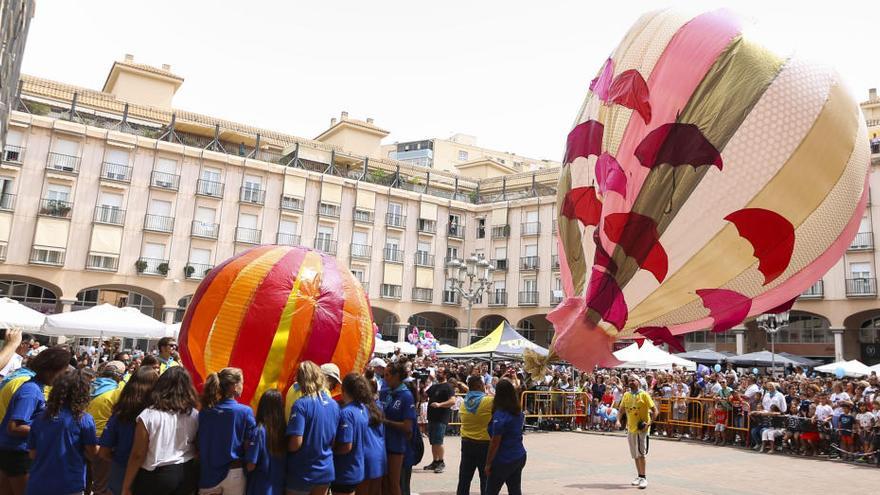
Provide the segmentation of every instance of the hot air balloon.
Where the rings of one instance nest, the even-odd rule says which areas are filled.
[[[866,126],[858,104],[833,70],[801,59],[776,54],[744,33],[740,18],[725,9],[692,16],[667,9],[642,15],[599,70],[569,136],[558,186],[558,247],[565,300],[548,317],[556,331],[555,350],[561,357],[583,368],[616,364],[610,350],[615,339],[632,338],[675,343],[684,333],[708,329],[721,333],[758,314],[783,310],[838,261],[858,230],[868,196],[869,149]]]
[[[255,406],[264,391],[273,388],[285,393],[295,378],[294,374],[301,361],[310,360],[318,364],[333,362],[339,367],[341,376],[353,371],[362,371],[372,353],[375,335],[369,302],[360,284],[347,268],[339,264],[334,258],[306,248],[281,246],[260,246],[241,253],[213,269],[200,284],[186,312],[179,337],[181,359],[199,387],[208,375],[225,367],[238,367],[244,371],[244,390],[239,401]]]

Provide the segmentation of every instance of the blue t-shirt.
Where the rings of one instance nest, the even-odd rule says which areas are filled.
[[[135,428],[135,423],[120,421],[117,415],[113,414],[108,421],[99,441],[99,446],[111,449],[113,454],[113,462],[122,467],[126,467],[133,444]]]
[[[261,425],[256,427],[254,434],[246,449],[245,460],[248,464],[255,464],[255,469],[248,473],[246,495],[285,495],[285,458],[283,454],[278,456],[272,455],[269,451],[266,439],[266,428]]]
[[[352,443],[352,450],[345,454],[335,454],[334,459],[334,464],[336,476],[335,482],[340,484],[353,485],[358,484],[365,479],[364,472],[364,458],[369,425],[369,415],[365,406],[359,403],[351,402],[340,409],[340,419],[336,434],[335,443],[339,444]]]
[[[27,452],[27,436],[13,436],[8,431],[8,425],[10,421],[16,421],[22,424],[31,425],[34,419],[43,412],[45,408],[44,385],[35,379],[31,379],[20,386],[11,399],[5,415],[0,425],[0,450]]]
[[[515,416],[505,411],[500,411],[493,412],[492,420],[488,426],[489,437],[502,436],[501,442],[493,462],[493,466],[499,464],[506,464],[518,461],[526,455],[526,451],[523,445],[522,434],[524,422],[524,415],[521,413]]]
[[[49,418],[46,414],[41,414],[33,420],[27,442],[28,448],[36,450],[36,458],[31,468],[27,488],[27,495],[52,495],[76,493],[84,491],[86,479],[85,446],[97,445],[96,426],[91,415],[84,412],[80,418],[75,418],[69,409],[60,410],[58,416]]]
[[[230,398],[221,401],[211,408],[199,412],[199,427],[198,444],[200,456],[200,471],[199,488],[211,488],[220,484],[227,476],[230,463],[244,459],[246,446],[250,441],[256,425],[253,413],[250,407],[241,404]]]
[[[304,485],[318,485],[329,484],[335,477],[332,448],[339,421],[339,407],[335,401],[325,396],[310,395],[299,398],[293,407],[286,430],[286,436],[303,436],[303,441],[300,450],[287,454],[287,487],[300,487]]]
[[[370,480],[385,476],[387,468],[387,456],[385,446],[385,425],[380,422],[375,425],[369,426],[365,437],[364,450],[364,479]],[[381,404],[376,405],[381,409]]]
[[[389,393],[384,408],[385,417],[389,420],[397,422],[401,422],[409,419],[415,423],[417,418],[413,396],[405,384],[401,384],[394,390]],[[404,454],[412,450],[407,435],[402,431],[392,427],[388,427],[385,432],[385,439],[386,451],[391,454]]]

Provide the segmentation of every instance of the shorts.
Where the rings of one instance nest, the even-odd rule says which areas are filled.
[[[817,432],[802,432],[800,436],[801,439],[805,441],[813,442],[817,442],[819,439],[819,433]]]
[[[0,469],[7,477],[17,477],[27,475],[30,469],[32,462],[27,451],[22,451],[0,450]]]
[[[642,431],[640,432],[628,432],[627,436],[630,452],[633,459],[643,458],[647,453],[647,439],[648,431]]]
[[[725,426],[726,425],[718,423],[720,424],[716,424],[714,430],[716,432],[724,432],[725,430]]]
[[[447,423],[435,422],[428,422],[428,433],[429,441],[430,445],[443,445],[447,427]]]
[[[354,493],[358,485],[352,485],[337,483],[333,482],[330,486],[331,493]]]

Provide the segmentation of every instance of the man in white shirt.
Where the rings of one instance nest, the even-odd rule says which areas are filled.
[[[23,336],[20,343],[17,346],[14,352],[11,356],[7,364],[0,371],[0,377],[5,377],[7,376],[16,370],[22,367],[23,357],[27,355],[28,351],[30,350],[32,338],[29,336]]]
[[[762,406],[765,411],[770,411],[772,406],[776,405],[779,411],[787,411],[785,396],[777,391],[776,383],[772,382],[768,382],[765,386],[766,392],[762,400]]]

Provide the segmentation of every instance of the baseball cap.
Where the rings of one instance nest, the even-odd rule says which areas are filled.
[[[341,383],[340,372],[338,366],[332,363],[327,363],[320,366],[321,370],[325,376],[334,378],[338,383]]]
[[[382,359],[378,357],[376,357],[371,360],[369,364],[370,367],[387,367],[387,363]]]
[[[103,367],[103,371],[112,371],[116,373],[121,375],[126,372],[126,368],[125,364],[117,360],[113,360],[115,361],[110,361],[106,363]]]

